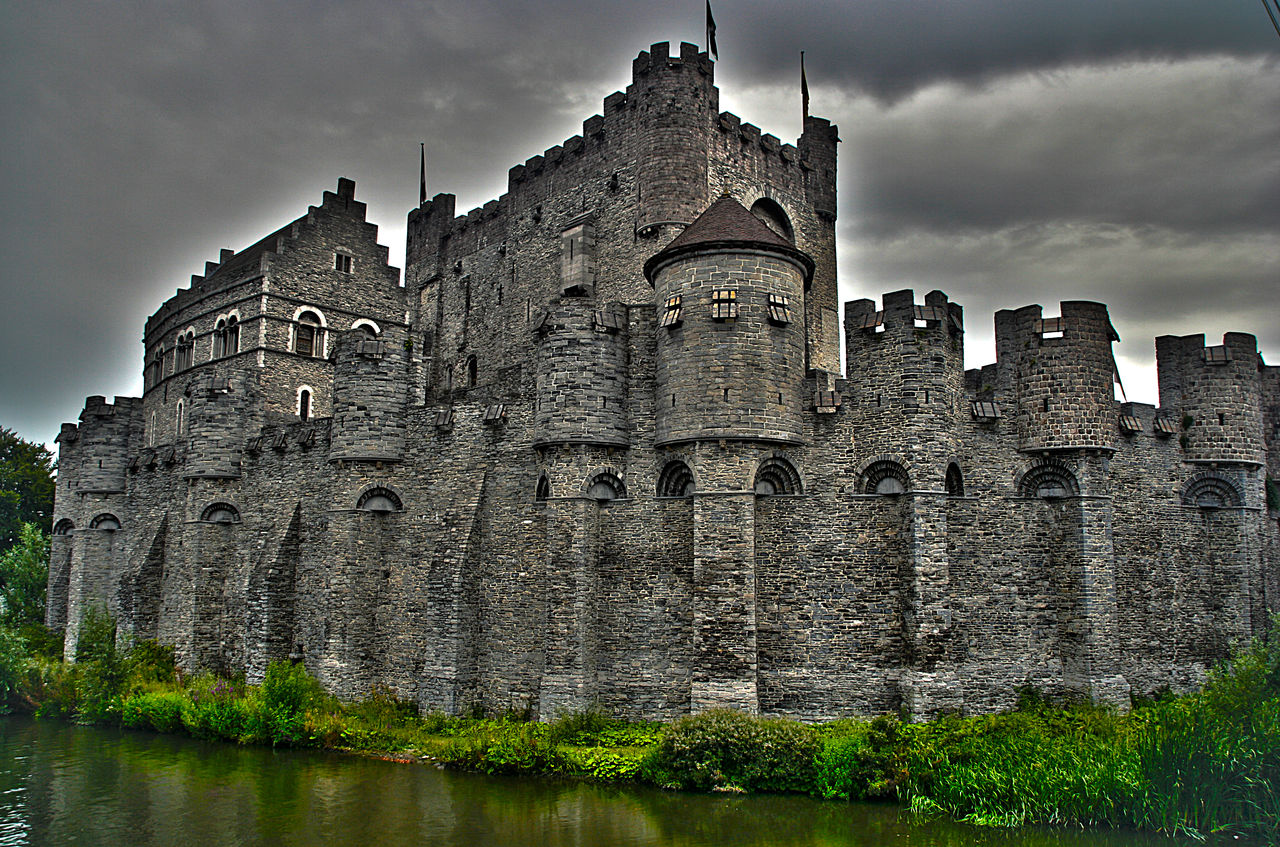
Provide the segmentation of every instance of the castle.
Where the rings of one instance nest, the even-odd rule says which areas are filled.
[[[810,720],[852,714],[1004,709],[1020,687],[1126,705],[1131,695],[1194,686],[1234,642],[1260,634],[1280,602],[1280,522],[1266,489],[1280,474],[1280,368],[1264,366],[1252,335],[1233,333],[1209,347],[1201,336],[1156,339],[1161,407],[1115,401],[1114,329],[1103,304],[1074,301],[997,312],[995,365],[963,370],[964,310],[938,291],[845,303],[842,338],[835,291],[836,127],[810,116],[793,146],[719,109],[712,62],[692,44],[655,44],[633,62],[633,81],[571,138],[510,169],[508,193],[461,217],[443,193],[409,212],[404,285],[347,178],[304,215],[240,252],[226,250],[146,321],[143,397],[88,400],[78,423],[62,427],[47,619],[74,646],[84,610],[105,603],[125,636],[173,645],[181,665],[262,676],[270,660],[299,660],[333,692],[352,698],[380,685],[431,709],[526,708],[543,717],[596,704],[625,716],[667,718],[719,705]]]

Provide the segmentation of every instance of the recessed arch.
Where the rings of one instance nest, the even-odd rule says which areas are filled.
[[[903,494],[911,490],[909,474],[903,464],[893,459],[877,459],[869,464],[862,472],[863,482],[862,487],[863,493],[890,496]]]
[[[471,354],[466,361],[466,367],[468,387],[476,387],[478,380],[478,362],[476,354]]]
[[[543,502],[549,499],[552,495],[549,479],[545,472],[540,474],[535,487],[535,500],[539,502]]]
[[[696,487],[694,475],[688,465],[683,460],[671,460],[664,465],[659,475],[657,485],[657,497],[687,497],[693,494]]]
[[[64,536],[70,534],[75,528],[74,522],[68,518],[63,518],[56,522],[52,529],[53,536]]]
[[[1018,495],[1025,498],[1058,499],[1079,496],[1079,486],[1075,476],[1071,469],[1061,462],[1053,460],[1045,460],[1033,466],[1024,473],[1018,484]]]
[[[776,233],[791,243],[795,242],[794,229],[787,214],[781,205],[769,197],[763,197],[754,202],[750,210],[753,215]]]
[[[1203,508],[1238,508],[1243,506],[1243,497],[1237,486],[1229,479],[1217,473],[1205,472],[1193,476],[1184,487],[1181,500],[1182,505]]]
[[[624,498],[626,494],[626,488],[619,474],[614,469],[601,469],[591,474],[584,483],[583,492],[589,498],[603,502],[611,500]]]
[[[753,489],[757,496],[794,495],[802,493],[802,485],[800,475],[789,460],[781,456],[771,456],[762,461],[756,471],[753,482]]]
[[[203,511],[200,518],[202,522],[227,525],[240,523],[240,514],[234,505],[224,502],[216,502],[207,506]]]
[[[401,498],[396,492],[385,486],[374,486],[365,490],[358,499],[355,507],[359,510],[383,514],[402,511],[403,505]]]
[[[367,340],[377,340],[381,335],[381,331],[378,325],[370,319],[361,318],[355,320],[350,327],[354,330],[358,329],[364,332]]]
[[[121,529],[121,524],[118,518],[114,514],[105,512],[99,514],[92,519],[90,523],[90,528],[105,531],[116,531]]]
[[[964,496],[964,483],[963,474],[959,466],[956,462],[952,462],[947,465],[944,485],[947,495],[958,497]]]

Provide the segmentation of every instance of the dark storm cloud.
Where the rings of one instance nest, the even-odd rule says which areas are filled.
[[[417,196],[417,141],[427,143],[430,190],[457,193],[460,210],[481,204],[505,190],[507,168],[572,135],[609,92],[625,87],[635,53],[656,41],[702,41],[702,3],[325,2],[10,3],[0,13],[0,104],[5,122],[0,171],[8,193],[0,221],[0,311],[9,321],[0,341],[0,422],[43,441],[77,413],[85,394],[138,393],[144,317],[224,247],[239,249],[300,214],[341,176],[352,176],[397,265],[403,261],[403,216]],[[877,2],[785,4],[722,0],[715,4],[721,57],[715,71],[725,107],[785,138],[798,132],[796,56],[807,49],[815,112],[832,117],[842,128],[841,266],[845,296],[870,296],[905,286],[944,288],[969,308],[973,349],[994,308],[1080,296],[1109,301],[1128,346],[1129,335],[1276,327],[1249,310],[1280,274],[1272,236],[1280,220],[1275,35],[1262,9],[1249,2]],[[1208,288],[1221,308],[1198,311]]]

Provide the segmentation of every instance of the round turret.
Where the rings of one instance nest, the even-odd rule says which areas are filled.
[[[1205,346],[1203,335],[1160,337],[1156,339],[1158,380],[1162,413],[1173,418],[1182,435],[1186,460],[1196,462],[1238,462],[1264,464],[1267,459],[1263,428],[1263,407],[1256,338],[1247,333],[1226,333],[1221,346]]]
[[[706,439],[749,439],[793,443],[801,441],[804,367],[804,292],[814,270],[813,260],[775,234],[734,199],[723,197],[645,266],[646,277],[655,285],[658,320],[655,409],[657,444]]]
[[[564,296],[551,304],[538,330],[537,359],[537,405],[535,415],[535,444],[584,443],[626,446],[629,442],[626,408],[626,321],[619,307],[599,309],[590,298]]]
[[[1043,318],[1040,306],[1030,306],[1015,311],[1003,310],[996,314],[996,336],[999,367],[1016,400],[1019,449],[1114,448],[1118,434],[1114,390],[1115,366],[1111,344],[1119,340],[1104,304],[1084,301],[1063,301],[1060,318]]]
[[[372,339],[358,328],[344,333],[338,338],[333,376],[333,413],[330,460],[383,461],[398,461],[403,458],[405,443],[405,371],[403,346],[387,338]]]
[[[692,44],[682,44],[680,58],[669,57],[669,43],[652,44],[649,52],[640,54],[633,64],[633,84],[628,88],[627,101],[638,106],[637,118],[643,127],[637,159],[637,178],[639,193],[637,230],[643,233],[674,225],[686,226],[705,205],[708,168],[707,131],[715,117],[717,106],[710,60]],[[691,116],[703,115],[704,126],[700,127]]]

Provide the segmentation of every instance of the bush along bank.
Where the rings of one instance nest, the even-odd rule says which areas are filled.
[[[1026,692],[1017,710],[999,715],[950,716],[928,723],[908,724],[891,717],[841,720],[815,725],[717,710],[663,724],[623,721],[595,711],[570,714],[544,724],[515,711],[501,716],[420,714],[414,705],[377,689],[364,701],[343,704],[328,695],[300,664],[272,663],[261,686],[205,674],[186,677],[175,668],[172,651],[149,642],[120,650],[109,618],[99,611],[86,616],[74,665],[34,649],[17,666],[9,652],[10,702],[44,717],[55,717],[244,743],[339,749],[494,773],[556,774],[605,781],[636,781],[688,791],[797,792],[829,799],[897,801],[922,814],[940,814],[983,825],[1061,824],[1124,827],[1190,834],[1237,833],[1280,842],[1280,620],[1273,620],[1272,637],[1241,651],[1195,694],[1137,704],[1127,715],[1088,705],[1051,705]]]

